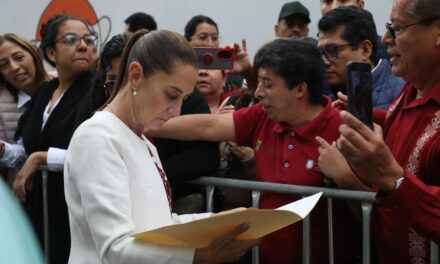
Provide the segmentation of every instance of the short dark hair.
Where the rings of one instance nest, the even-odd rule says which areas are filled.
[[[202,15],[199,15],[192,17],[187,23],[184,30],[184,37],[189,41],[191,41],[191,38],[194,36],[197,26],[202,23],[207,23],[216,27],[217,32],[219,31],[216,22],[209,17]]]
[[[313,104],[321,104],[323,94],[322,87],[325,77],[325,65],[319,51],[314,45],[307,41],[299,39],[277,39],[261,47],[255,56],[254,63],[256,72],[261,68],[270,69],[280,76],[284,81],[289,91],[302,82],[307,83],[309,98],[309,102]]]
[[[131,15],[123,21],[128,25],[128,31],[133,33],[141,29],[146,29],[150,31],[155,30],[157,30],[157,24],[153,17],[150,15],[142,12],[138,12]]]
[[[56,67],[55,63],[48,58],[47,53],[47,48],[54,48],[56,43],[59,29],[64,23],[70,20],[76,20],[82,22],[88,29],[90,33],[94,32],[88,23],[84,20],[76,17],[68,16],[63,14],[52,17],[42,26],[40,33],[42,39],[39,47],[42,53],[44,58],[51,66]]]
[[[341,7],[331,10],[319,20],[318,27],[320,32],[329,32],[335,30],[341,26],[345,26],[345,28],[341,35],[341,37],[351,43],[353,48],[357,48],[360,43],[365,40],[369,40],[372,44],[372,52],[370,59],[376,64],[378,60],[376,56],[377,52],[378,37],[374,20],[372,15],[368,10],[353,6],[348,6],[346,7]]]

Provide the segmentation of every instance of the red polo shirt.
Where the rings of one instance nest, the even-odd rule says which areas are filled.
[[[398,190],[387,196],[380,192],[378,196],[381,202],[375,209],[373,217],[373,233],[376,239],[380,263],[429,263],[429,241],[426,236],[437,238],[438,243],[440,239],[440,188],[432,186],[440,186],[440,82],[432,87],[421,99],[415,99],[417,90],[411,85],[407,84],[401,97],[396,100],[389,108],[384,126],[384,139],[397,161],[405,170],[406,178]],[[423,181],[426,185],[421,184]]]
[[[250,108],[244,108],[234,112],[234,119],[235,131],[238,144],[252,147],[255,152],[257,179],[265,182],[269,182],[322,187],[324,183],[322,174],[317,163],[319,155],[317,142],[314,137],[319,136],[330,142],[334,141],[339,137],[338,126],[343,123],[337,110],[331,107],[330,99],[326,97],[323,101],[324,110],[313,120],[304,126],[293,128],[279,122],[269,120],[262,106],[258,104]],[[262,263],[302,263],[302,224],[299,223],[280,230],[265,237],[260,245]],[[360,255],[361,229],[351,215],[344,201],[334,201],[334,212],[335,258],[336,263],[352,263],[356,256]],[[312,212],[311,219],[312,263],[328,263],[328,245],[327,212],[326,201],[322,200]],[[276,208],[296,200],[301,197],[274,193],[261,193],[260,208]]]

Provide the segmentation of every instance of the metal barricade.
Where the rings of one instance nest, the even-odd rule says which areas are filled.
[[[258,191],[252,191],[252,207],[257,208],[259,208],[260,200],[260,192]],[[257,264],[259,264],[259,246],[256,246],[252,248],[252,263]]]
[[[44,249],[44,253],[45,263],[49,263],[50,242],[49,229],[50,229],[49,225],[49,221],[48,194],[47,190],[48,182],[48,167],[45,165],[39,167],[40,172],[41,170],[42,176],[42,191],[43,213],[43,233],[44,239],[43,237]]]
[[[327,198],[328,207],[329,231],[329,255],[330,263],[334,263],[333,219],[332,203],[333,199],[339,199],[362,202],[362,231],[363,235],[362,244],[362,263],[367,264],[371,263],[371,251],[370,247],[371,243],[370,228],[370,224],[372,209],[375,202],[375,193],[359,191],[336,189],[313,187],[273,183],[240,180],[210,177],[203,177],[191,182],[200,185],[205,185],[210,190],[209,192],[212,196],[214,187],[231,187],[252,190],[252,206],[258,208],[259,202],[260,192],[263,191],[305,196],[311,195],[319,192],[323,192],[323,198]],[[310,225],[310,215],[303,220],[303,263],[308,264],[311,262],[310,235],[311,226]],[[431,242],[431,264],[438,264],[438,247],[435,243]],[[256,246],[252,251],[252,264],[259,264],[258,248]],[[213,202],[213,196],[206,201]],[[208,203],[207,208],[213,208]]]
[[[327,200],[328,214],[328,221],[329,249],[329,262],[330,264],[334,264],[334,253],[333,234],[333,202],[332,198],[328,198]]]
[[[372,208],[375,201],[375,193],[370,192],[347,190],[293,185],[231,179],[212,177],[201,177],[191,183],[205,186],[207,195],[206,199],[208,212],[213,212],[214,196],[215,187],[231,187],[252,190],[252,206],[259,209],[260,191],[290,194],[295,195],[308,196],[319,192],[323,192],[323,198],[327,198],[328,207],[329,231],[329,249],[330,263],[334,263],[333,242],[333,222],[332,199],[339,199],[362,202],[363,264],[369,264],[371,261],[371,255],[370,245],[371,241],[370,234],[370,224]],[[48,170],[47,166],[40,166],[40,170],[42,174],[43,208],[44,224],[44,245],[45,251],[44,253],[47,263],[49,263],[49,222],[47,188],[48,174]],[[309,264],[311,259],[310,236],[310,215],[303,219],[303,264]],[[431,264],[439,264],[439,249],[437,244],[431,241]],[[259,254],[258,245],[252,249],[252,264],[259,264]]]
[[[46,167],[42,167],[41,169],[42,173],[42,185],[43,205],[43,217],[44,237],[44,254],[46,262],[47,263],[49,263],[49,249],[50,251],[49,242],[49,223],[48,206],[47,187],[48,175],[48,171]]]

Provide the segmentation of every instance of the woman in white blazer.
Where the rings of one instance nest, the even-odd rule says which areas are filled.
[[[80,126],[75,133],[69,147],[65,167],[65,191],[69,214],[72,243],[69,263],[218,263],[236,260],[259,241],[239,241],[234,238],[248,228],[245,224],[213,241],[210,246],[200,249],[143,244],[134,240],[131,235],[139,232],[210,216],[210,214],[188,215],[179,216],[171,213],[171,195],[169,185],[155,148],[143,135],[144,131],[158,128],[169,119],[178,115],[184,98],[191,93],[197,79],[197,67],[193,50],[181,35],[173,32],[160,30],[149,33],[137,32],[128,43],[123,55],[121,67],[113,93],[102,110]]]

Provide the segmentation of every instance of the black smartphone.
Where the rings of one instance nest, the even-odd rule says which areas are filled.
[[[348,106],[348,111],[365,124],[373,130],[372,105],[372,83],[371,64],[364,62],[359,62],[351,61],[347,63],[347,74]]]
[[[199,69],[232,69],[235,56],[234,49],[230,48],[224,48],[202,47],[193,47],[197,56],[197,61]]]

